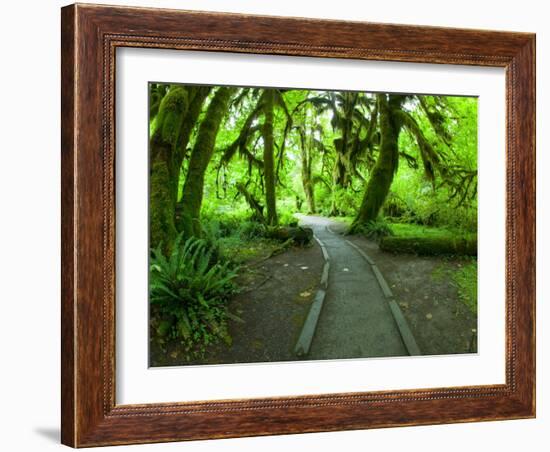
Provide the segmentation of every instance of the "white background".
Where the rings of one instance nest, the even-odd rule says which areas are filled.
[[[204,400],[435,387],[500,384],[505,382],[504,287],[505,166],[504,161],[505,137],[505,76],[502,68],[355,61],[259,55],[216,54],[211,52],[188,52],[152,49],[125,48],[117,51],[116,98],[117,230],[117,360],[116,397],[119,404]],[[320,88],[478,95],[479,149],[479,294],[479,354],[461,355],[320,361],[213,366],[189,366],[147,369],[147,344],[148,302],[147,277],[148,217],[147,200],[148,178],[148,116],[147,85],[150,80],[174,82]]]
[[[6,2],[2,9],[2,106],[0,110],[2,138],[1,192],[2,196],[1,249],[2,300],[0,397],[1,449],[13,451],[40,451],[62,449],[58,444],[59,404],[59,292],[60,269],[59,264],[59,197],[59,9],[61,1]],[[538,363],[538,415],[536,420],[513,421],[270,437],[172,444],[120,447],[115,450],[249,451],[310,450],[395,450],[405,447],[408,451],[523,450],[543,451],[549,447],[541,442],[550,428],[548,385],[549,335],[541,328],[548,320],[549,311],[544,299],[548,292],[548,278],[540,277],[538,284]],[[360,2],[356,0],[314,1],[279,0],[275,2],[225,0],[211,1],[117,1],[121,4],[316,17],[537,32],[538,130],[550,122],[550,64],[550,31],[546,31],[549,15],[543,2],[534,0],[485,2],[464,0],[460,2],[423,1]],[[548,252],[549,239],[541,232],[550,229],[548,210],[542,201],[550,196],[550,180],[541,176],[550,169],[548,153],[541,152],[549,146],[548,134],[538,133],[538,180],[538,275],[544,275],[549,269],[542,253]]]

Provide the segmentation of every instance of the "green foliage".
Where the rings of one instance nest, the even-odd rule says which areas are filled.
[[[249,219],[249,212],[244,210],[239,212],[213,214],[212,211],[208,213],[202,222],[203,228],[203,239],[206,240],[214,251],[213,256],[217,259],[229,259],[234,262],[239,263],[249,261],[250,259],[259,258],[269,253],[273,241],[266,238],[267,227],[263,224]]]
[[[202,224],[205,237],[214,244],[216,240],[229,237],[236,237],[242,240],[246,240],[256,238],[260,238],[265,236],[266,226],[259,222],[249,219],[248,213],[221,214],[214,215],[209,214],[203,220]]]
[[[412,238],[410,237],[454,239],[458,236],[462,236],[473,239],[476,235],[473,233],[461,233],[460,231],[442,227],[433,227],[415,224],[394,223],[390,225],[395,236]]]
[[[469,308],[472,313],[477,314],[477,260],[474,260],[461,266],[460,268],[453,272],[452,279],[457,288],[460,300]]]
[[[355,215],[360,203],[360,198],[357,193],[354,192],[348,188],[335,187],[332,194],[334,204],[337,206],[337,210],[340,216],[351,216]],[[331,202],[322,203],[322,213],[328,216],[331,212]]]
[[[459,299],[464,303],[473,314],[477,314],[477,269],[478,271],[477,259],[473,259],[463,261],[456,264],[447,263],[445,262],[435,268],[432,272],[432,276],[433,280],[439,282],[447,280],[451,280],[452,285],[456,287]]]
[[[434,190],[431,184],[424,179],[421,173],[410,168],[401,166],[392,185],[392,192],[386,202],[383,212],[385,216],[390,218],[392,222],[416,224],[429,226],[453,228],[475,233],[477,229],[477,201],[473,200],[469,205],[458,206],[448,200],[450,194],[446,188],[442,188]]]
[[[384,209],[384,214],[395,222],[419,224],[433,226],[444,226],[475,233],[477,226],[477,199],[475,195],[477,188],[476,178],[471,181],[453,172],[460,166],[465,172],[477,170],[477,100],[473,98],[466,98],[447,96],[417,96],[419,103],[408,106],[410,115],[418,125],[423,137],[440,157],[439,168],[448,168],[446,174],[437,173],[433,182],[426,178],[425,174],[418,170],[421,166],[422,152],[413,134],[406,131],[400,134],[399,147],[401,155],[399,167],[391,187],[391,192]],[[461,195],[453,195],[458,187],[468,193],[466,197],[461,203]],[[427,116],[421,103],[433,113],[431,119]],[[438,121],[436,128],[431,122]]]
[[[158,340],[175,339],[180,340],[189,359],[199,356],[207,345],[221,339],[230,340],[225,324],[227,313],[226,302],[229,296],[235,292],[236,288],[233,281],[237,274],[237,269],[233,268],[230,262],[222,262],[212,259],[213,251],[204,240],[191,237],[184,242],[181,233],[174,243],[173,250],[167,257],[159,247],[151,251],[149,289],[152,323],[154,327],[154,335]]]
[[[357,233],[361,233],[366,237],[374,241],[380,241],[383,237],[390,236],[394,234],[389,224],[383,220],[379,219],[375,221],[370,221],[365,224],[360,225],[355,231]]]
[[[294,215],[294,211],[290,209],[286,209],[281,211],[279,218],[280,225],[285,226],[297,226],[298,222]]]
[[[241,223],[238,228],[236,233],[240,239],[245,240],[249,240],[255,238],[260,238],[265,236],[266,230],[266,226],[261,223],[253,221],[246,221]]]

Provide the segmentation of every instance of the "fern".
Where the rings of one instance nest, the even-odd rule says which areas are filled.
[[[229,296],[237,290],[233,282],[239,268],[234,268],[230,262],[220,262],[215,258],[216,248],[205,240],[192,237],[184,241],[183,236],[179,235],[175,241],[172,253],[168,256],[164,255],[160,246],[151,251],[149,287],[152,323],[157,326],[153,330],[160,341],[169,340],[180,340],[188,353],[188,357],[192,358],[209,344],[219,339],[228,340],[226,325],[227,312],[226,303]]]
[[[378,220],[374,221],[370,221],[359,228],[359,232],[363,233],[365,237],[366,237],[374,241],[380,241],[383,237],[393,235],[393,232],[389,225],[383,220]]]

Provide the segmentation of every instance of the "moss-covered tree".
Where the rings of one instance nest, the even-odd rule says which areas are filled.
[[[202,205],[205,173],[213,154],[217,135],[221,124],[227,112],[229,103],[232,95],[236,90],[229,87],[220,87],[214,94],[206,111],[204,118],[200,124],[194,146],[191,153],[186,176],[182,191],[181,206],[181,214],[179,228],[186,236],[201,236],[200,212]]]
[[[265,90],[263,96],[263,104],[264,122],[262,130],[262,135],[264,144],[263,151],[265,191],[266,195],[267,221],[268,225],[278,225],[278,219],[276,205],[275,171],[274,154],[273,118],[274,102],[274,90]]]
[[[188,146],[193,130],[195,130],[198,119],[207,98],[212,88],[203,86],[193,86],[187,87],[188,93],[189,105],[182,124],[176,146],[176,152],[174,158],[174,166],[176,173],[173,178],[173,196],[174,203],[176,203],[178,194],[179,184],[179,180],[181,173],[183,161],[189,153]]]
[[[321,149],[322,143],[315,136],[314,117],[308,105],[306,104],[295,128],[298,132],[300,145],[301,169],[301,177],[302,185],[307,205],[308,213],[316,213],[315,196],[315,183],[313,173],[313,167],[315,152]],[[316,131],[320,133],[319,129]]]
[[[396,171],[398,166],[399,154],[398,141],[403,122],[398,113],[405,99],[405,96],[397,95],[377,94],[379,118],[380,144],[378,158],[370,176],[359,211],[351,226],[352,233],[363,225],[376,219],[387,196]]]
[[[449,122],[454,123],[458,121],[454,118],[449,119],[449,110],[445,114],[444,99],[431,96],[377,94],[378,128],[380,136],[380,141],[376,163],[372,169],[360,207],[350,229],[351,233],[357,231],[369,223],[376,220],[387,197],[398,168],[399,158],[403,156],[411,168],[419,168],[417,160],[421,161],[425,179],[431,183],[434,192],[436,188],[436,173],[439,173],[439,187],[446,186],[450,192],[449,200],[458,196],[458,206],[468,199],[472,200],[476,192],[477,170],[461,165],[456,155],[451,156],[444,148],[451,150],[451,138],[447,127]],[[406,153],[399,145],[401,131],[406,131],[417,148],[418,158]],[[412,115],[411,110],[419,110],[427,121],[428,127],[423,126],[422,117]],[[427,139],[427,132],[431,130],[433,134],[432,140]],[[436,146],[436,141],[442,145]]]
[[[330,111],[331,118],[330,122],[335,135],[332,142],[333,151],[332,180],[332,199],[330,213],[331,217],[340,214],[337,198],[339,191],[350,189],[354,176],[363,179],[357,168],[357,162],[369,148],[373,134],[369,132],[371,123],[376,114],[368,114],[373,111],[373,103],[371,97],[359,92],[325,92],[320,95],[310,97],[304,101],[316,107],[318,115]]]
[[[276,201],[277,197],[277,191],[278,173],[283,164],[285,145],[287,135],[292,123],[292,118],[286,106],[282,92],[277,89],[264,89],[260,90],[246,90],[238,99],[249,94],[252,105],[236,139],[225,148],[219,164],[226,168],[237,153],[248,162],[248,177],[249,181],[254,167],[258,171],[265,200],[266,214],[265,222],[273,226],[278,224],[278,218]],[[283,139],[278,147],[278,156],[275,155],[276,123]],[[275,111],[283,111],[284,122],[276,121]],[[258,148],[261,148],[261,159],[259,155]]]
[[[308,208],[308,213],[312,214],[316,212],[315,200],[314,185],[312,174],[312,167],[313,153],[311,147],[309,147],[304,143],[301,154],[302,165],[301,167],[302,183],[307,204]],[[305,136],[304,139],[305,142]]]
[[[151,133],[150,146],[150,246],[155,247],[162,243],[164,248],[169,250],[176,236],[174,184],[177,184],[177,177],[179,170],[175,161],[176,148],[181,129],[188,107],[188,94],[185,88],[172,85],[159,103],[158,110]]]

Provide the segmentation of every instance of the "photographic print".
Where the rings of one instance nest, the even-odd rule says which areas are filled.
[[[61,17],[61,356],[61,443],[74,447],[84,447],[527,418],[536,417],[535,352],[535,192],[535,34],[484,30],[75,4],[63,7]]]
[[[149,87],[149,361],[150,367],[392,357],[477,353],[477,201],[478,101],[477,97],[262,87],[208,86],[150,82]]]

